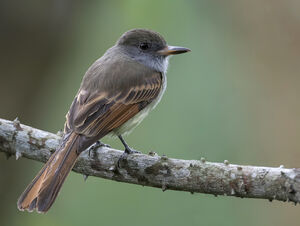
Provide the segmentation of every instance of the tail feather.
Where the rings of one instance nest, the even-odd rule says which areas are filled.
[[[19,199],[17,203],[19,210],[25,210],[32,211],[36,209],[39,212],[47,212],[52,205],[58,195],[59,191],[67,176],[73,167],[79,155],[80,151],[78,150],[79,144],[79,137],[76,133],[71,133],[64,141],[60,148],[53,154],[45,165],[38,174],[28,186],[22,194]]]

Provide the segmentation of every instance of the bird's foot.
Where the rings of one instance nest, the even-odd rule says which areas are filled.
[[[136,150],[129,147],[126,147],[124,151],[124,153],[129,154],[140,154],[141,152]]]
[[[93,152],[99,148],[104,147],[110,148],[111,146],[100,141],[96,141],[88,150],[88,154],[90,158],[91,156],[91,152]]]
[[[119,168],[121,167],[121,163],[125,161],[123,160],[126,160],[128,156],[128,155],[133,154],[139,154],[142,152],[133,149],[127,146],[122,154],[118,160],[117,165],[118,169]]]

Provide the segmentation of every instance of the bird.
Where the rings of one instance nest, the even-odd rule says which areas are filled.
[[[105,136],[110,135],[118,137],[125,147],[124,155],[138,152],[128,146],[124,139],[123,135],[127,134],[138,125],[159,102],[164,94],[167,82],[166,75],[168,66],[169,56],[189,52],[191,49],[175,46],[169,46],[163,37],[157,32],[146,29],[133,29],[124,33],[118,40],[115,45],[108,49],[104,54],[89,67],[83,78],[79,89],[74,99],[66,116],[62,141],[56,150],[50,157],[43,167],[21,195],[17,203],[18,209],[22,211],[26,210],[30,212],[35,210],[39,213],[44,213],[48,211],[54,202],[67,176],[73,167],[79,155],[88,148]]]

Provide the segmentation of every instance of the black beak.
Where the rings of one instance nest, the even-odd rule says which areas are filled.
[[[180,54],[192,51],[189,49],[184,47],[172,46],[168,46],[163,49],[158,51],[158,54],[165,56],[172,55]]]

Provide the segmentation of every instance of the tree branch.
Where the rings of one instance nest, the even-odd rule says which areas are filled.
[[[117,162],[123,151],[102,147],[92,151],[90,156],[86,151],[81,154],[73,170],[86,176],[94,176],[129,183],[161,188],[164,192],[166,189],[210,194],[252,198],[258,198],[271,200],[290,201],[295,203],[299,203],[300,197],[300,168],[294,169],[248,166],[229,164],[226,160],[222,163],[206,162],[203,158],[201,161],[193,160],[184,160],[168,158],[164,156],[160,157],[154,153],[144,154],[132,154],[122,161],[120,168],[116,167]],[[20,156],[39,161],[46,162],[50,155],[54,152],[60,141],[60,136],[20,124],[17,120],[11,121],[0,119],[0,151],[5,153],[9,156],[14,154],[18,160]]]

